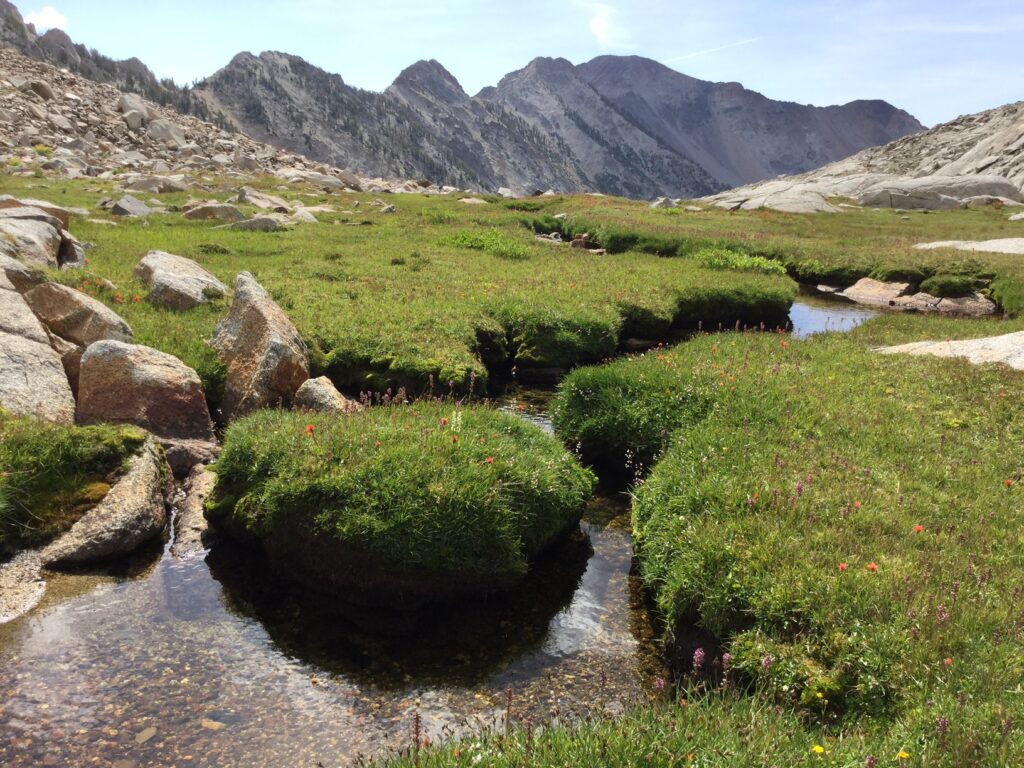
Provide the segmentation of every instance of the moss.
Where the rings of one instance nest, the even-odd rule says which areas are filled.
[[[15,418],[0,411],[0,553],[0,557],[8,556],[21,549],[44,544],[67,529],[106,495],[111,479],[122,471],[128,458],[138,450],[145,438],[141,431],[132,427],[77,427],[56,425],[25,418]]]
[[[976,280],[970,276],[947,274],[937,274],[921,283],[920,290],[933,296],[944,298],[956,298],[970,296],[976,292]]]

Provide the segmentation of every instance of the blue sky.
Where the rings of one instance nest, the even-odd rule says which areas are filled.
[[[726,3],[709,0],[443,0],[294,0],[288,3],[259,0],[183,0],[145,3],[86,0],[16,0],[19,11],[42,26],[62,26],[72,38],[115,58],[139,57],[159,75],[185,84],[217,71],[238,51],[280,50],[296,54],[360,87],[382,91],[406,65],[423,58],[439,59],[472,94],[539,56],[561,56],[578,63],[603,54],[635,54],[653,58],[694,77],[716,81],[737,81],[772,98],[821,105],[879,97],[909,111],[928,125],[1024,98],[1024,2],[1017,0],[735,0]]]

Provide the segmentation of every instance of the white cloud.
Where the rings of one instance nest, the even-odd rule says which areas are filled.
[[[609,3],[597,2],[590,0],[574,0],[574,5],[590,14],[589,27],[596,40],[601,46],[609,48],[621,47],[629,43],[629,36],[627,32],[618,21],[619,14],[617,8]]]
[[[38,31],[41,32],[52,29],[66,30],[68,21],[67,17],[52,6],[45,6],[41,10],[31,12],[25,15],[24,22],[33,24]]]

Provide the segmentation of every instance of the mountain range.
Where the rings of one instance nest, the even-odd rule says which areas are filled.
[[[139,60],[114,61],[52,29],[39,36],[8,1],[0,0],[0,44],[98,81],[111,84],[281,148],[370,176],[424,177],[443,184],[490,191],[506,188],[519,194],[552,188],[561,192],[594,191],[638,198],[700,196],[784,174],[801,173],[924,129],[913,116],[881,100],[854,101],[840,106],[816,107],[772,100],[737,83],[714,83],[691,78],[650,59],[634,56],[601,56],[578,66],[562,58],[538,58],[472,97],[438,61],[420,61],[405,69],[383,93],[360,89],[294,55],[276,52],[239,53],[223,68],[189,89],[158,78]]]

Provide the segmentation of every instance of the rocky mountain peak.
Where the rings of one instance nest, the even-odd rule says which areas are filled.
[[[469,99],[468,95],[454,76],[435,59],[421,60],[406,68],[399,74],[389,89],[405,95],[417,94],[421,96],[432,96],[446,103],[456,103]]]

